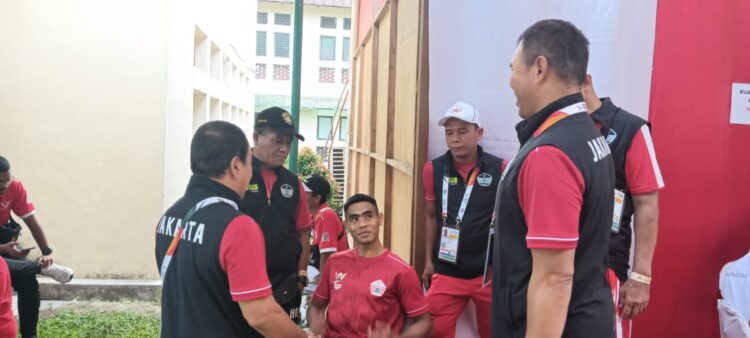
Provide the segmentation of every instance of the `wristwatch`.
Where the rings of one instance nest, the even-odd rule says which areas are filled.
[[[53,250],[49,247],[41,247],[40,249],[43,256],[47,256],[51,254],[52,254]]]

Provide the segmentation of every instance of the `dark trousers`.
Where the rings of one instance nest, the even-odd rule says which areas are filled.
[[[11,277],[11,283],[13,288],[17,294],[18,302],[18,310],[20,325],[20,332],[23,337],[35,337],[37,324],[39,316],[40,299],[39,286],[36,276],[41,272],[41,267],[36,262],[25,260],[19,260],[3,257],[7,264]]]

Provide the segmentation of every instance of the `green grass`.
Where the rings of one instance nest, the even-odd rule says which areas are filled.
[[[123,337],[134,338],[159,337],[160,320],[157,316],[119,312],[85,312],[65,311],[52,317],[40,320],[37,331],[39,337],[70,338],[104,338],[118,338]]]

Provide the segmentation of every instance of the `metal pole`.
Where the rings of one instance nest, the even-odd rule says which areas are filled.
[[[292,84],[291,113],[295,128],[299,131],[300,111],[300,96],[301,74],[302,39],[303,5],[304,0],[295,0],[294,21],[293,45]],[[289,170],[294,173],[297,173],[298,153],[298,140],[294,138],[292,144],[289,161]]]

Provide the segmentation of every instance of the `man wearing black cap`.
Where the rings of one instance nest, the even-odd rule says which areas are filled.
[[[280,107],[271,107],[257,114],[253,134],[253,175],[247,187],[247,192],[243,200],[242,211],[249,215],[259,223],[265,237],[267,270],[273,289],[273,296],[294,321],[299,321],[299,309],[301,301],[301,291],[307,284],[307,268],[310,248],[309,237],[311,221],[303,186],[298,177],[283,166],[291,148],[292,136],[304,141],[304,137],[296,131],[290,113]]]
[[[328,258],[334,253],[347,250],[348,246],[346,234],[341,220],[336,212],[327,204],[331,191],[331,186],[327,179],[322,176],[316,174],[308,178],[305,182],[305,190],[307,197],[307,203],[312,214],[313,223],[312,234],[313,241],[311,248],[310,264],[320,271],[322,271]]]

